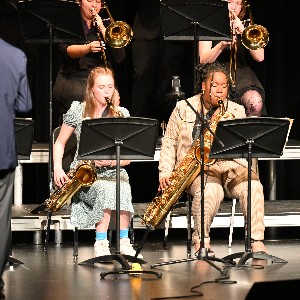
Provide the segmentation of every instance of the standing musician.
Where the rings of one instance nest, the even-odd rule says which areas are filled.
[[[215,256],[210,247],[210,227],[222,201],[225,195],[231,198],[238,198],[244,215],[246,219],[247,207],[248,185],[248,165],[246,159],[234,159],[230,160],[218,159],[210,166],[205,166],[204,177],[205,186],[204,197],[204,224],[201,223],[201,182],[198,175],[186,191],[193,196],[192,210],[194,222],[193,242],[195,251],[199,251],[201,238],[200,235],[202,225],[204,226],[204,246],[207,250],[208,255]],[[170,177],[175,168],[178,167],[192,146],[196,133],[196,115],[186,101],[182,100],[177,105],[173,111],[168,123],[162,144],[159,165],[159,190],[165,190],[170,184]],[[198,77],[201,78],[197,84],[201,89],[201,93],[187,99],[195,110],[211,123],[215,120],[220,117],[220,108],[218,103],[221,98],[227,113],[232,117],[241,118],[246,117],[244,107],[228,99],[229,83],[229,75],[225,66],[217,62],[209,64],[203,64],[198,70]],[[265,226],[264,225],[264,201],[263,188],[256,173],[252,169],[251,180],[251,219],[252,225],[251,232],[252,252],[267,251],[263,243]]]
[[[79,162],[77,157],[82,123],[83,118],[92,118],[111,117],[116,116],[116,112],[124,117],[128,117],[129,113],[127,109],[119,106],[119,99],[112,70],[104,67],[97,67],[91,71],[87,81],[87,85],[86,94],[83,102],[74,101],[68,111],[64,116],[63,123],[58,137],[53,148],[54,178],[55,183],[59,188],[69,179],[62,168],[62,159],[66,142],[74,131],[78,141],[76,154],[74,160],[71,165],[71,169],[75,169]],[[89,187],[83,188],[76,193],[73,199],[71,214],[71,223],[79,228],[87,228],[93,226],[96,228],[96,241],[94,245],[94,249],[95,257],[107,255],[110,255],[109,244],[107,237],[107,232],[111,216],[113,210],[116,210],[116,181],[116,160],[96,160],[92,162],[96,168],[97,180]],[[120,181],[120,250],[121,254],[135,256],[135,251],[130,243],[128,236],[128,230],[130,222],[130,218],[133,211],[131,189],[127,172],[123,167],[131,162],[127,160],[120,160]],[[111,105],[108,105],[107,98],[110,99]],[[143,258],[139,253],[138,258]]]
[[[228,70],[232,68],[236,68],[234,77],[236,77],[235,86],[231,86],[230,92],[232,100],[237,102],[245,107],[247,116],[262,116],[267,115],[265,107],[265,94],[264,89],[253,70],[251,69],[249,65],[251,61],[262,62],[264,59],[264,47],[256,50],[248,50],[242,45],[241,36],[245,28],[244,24],[242,20],[245,17],[247,1],[243,0],[228,0],[228,6],[233,42],[223,41],[219,42],[209,41],[199,41],[199,49],[200,63],[219,61],[226,64]],[[234,52],[236,67],[230,65],[230,61],[233,50]]]
[[[109,24],[109,20],[103,20],[99,14],[102,6],[101,0],[78,0],[82,19],[82,23],[86,39],[86,43],[76,45],[65,43],[60,44],[59,47],[62,53],[62,63],[53,89],[54,111],[53,121],[59,125],[60,121],[60,113],[69,109],[73,101],[80,101],[84,98],[87,80],[88,75],[92,69],[98,66],[105,65],[114,68],[116,64],[121,63],[125,58],[125,52],[124,48],[111,48],[108,44],[104,45],[104,39],[106,28]]]
[[[25,113],[30,111],[32,107],[32,101],[27,74],[27,57],[23,51],[6,42],[0,37],[0,64],[1,66],[0,73],[0,138],[1,142],[0,147],[0,298],[6,298],[2,291],[4,286],[4,282],[2,276],[8,260],[10,244],[11,222],[11,214],[14,189],[15,168],[18,164],[15,134],[15,128],[14,124],[16,113]]]

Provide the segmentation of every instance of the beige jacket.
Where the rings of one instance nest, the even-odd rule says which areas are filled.
[[[159,179],[170,176],[172,172],[183,159],[192,145],[193,139],[192,135],[196,116],[194,112],[188,105],[185,100],[183,100],[178,102],[170,117],[163,140],[160,156],[159,167]],[[237,118],[246,118],[245,110],[243,106],[231,101],[226,101],[224,104],[227,111],[233,114]],[[197,109],[200,98],[200,94],[187,99],[196,111]]]

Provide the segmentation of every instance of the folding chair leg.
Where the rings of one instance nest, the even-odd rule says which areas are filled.
[[[47,216],[46,231],[44,245],[44,251],[47,251],[48,244],[49,242],[50,228],[51,222],[52,212],[50,211],[48,211]]]
[[[133,218],[132,218],[130,223],[129,232],[129,236],[131,244],[134,244],[134,235],[133,222]]]
[[[234,225],[234,219],[236,203],[236,199],[232,199],[232,205],[230,221],[230,225],[229,240],[228,247],[230,248],[232,244],[233,229]]]
[[[164,237],[163,248],[165,249],[167,248],[167,244],[168,232],[170,225],[171,212],[169,212],[165,220],[165,226]]]
[[[73,232],[74,245],[73,246],[73,259],[76,260],[78,259],[78,228],[76,227],[74,227]]]
[[[192,218],[192,200],[190,195],[188,195],[188,207],[187,224],[187,257],[191,258],[191,254],[192,238],[192,226],[191,222]]]
[[[112,229],[108,229],[108,235],[109,247],[113,246],[112,245],[112,240],[113,230]]]

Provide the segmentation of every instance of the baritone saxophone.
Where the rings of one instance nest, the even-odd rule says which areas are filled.
[[[199,138],[194,145],[189,150],[187,154],[178,166],[174,170],[169,178],[170,184],[167,188],[158,192],[158,193],[149,205],[148,205],[142,218],[142,224],[145,225],[152,230],[156,229],[179,200],[183,193],[191,184],[199,174],[201,165],[200,143]],[[209,159],[210,148],[212,144],[213,137],[209,130],[205,129],[204,132],[204,165],[209,166],[215,163],[215,159]],[[210,124],[211,131],[216,132],[217,125],[220,119],[234,118],[234,115],[228,112],[225,112],[223,100],[219,100],[220,112],[213,120]]]

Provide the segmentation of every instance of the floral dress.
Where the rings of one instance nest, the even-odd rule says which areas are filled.
[[[95,226],[104,216],[104,209],[116,210],[116,166],[112,167],[97,167],[97,180],[89,187],[85,187],[81,189],[74,195],[72,204],[71,217],[71,223],[80,229]],[[67,125],[75,128],[75,132],[77,139],[77,149],[74,160],[71,165],[72,170],[81,161],[77,159],[81,129],[83,112],[84,112],[84,103],[74,101],[68,111],[64,116],[63,123]],[[120,210],[127,211],[133,213],[132,198],[131,189],[128,175],[125,169],[121,167],[120,170]],[[119,106],[118,109],[126,118],[130,115],[127,109]]]

